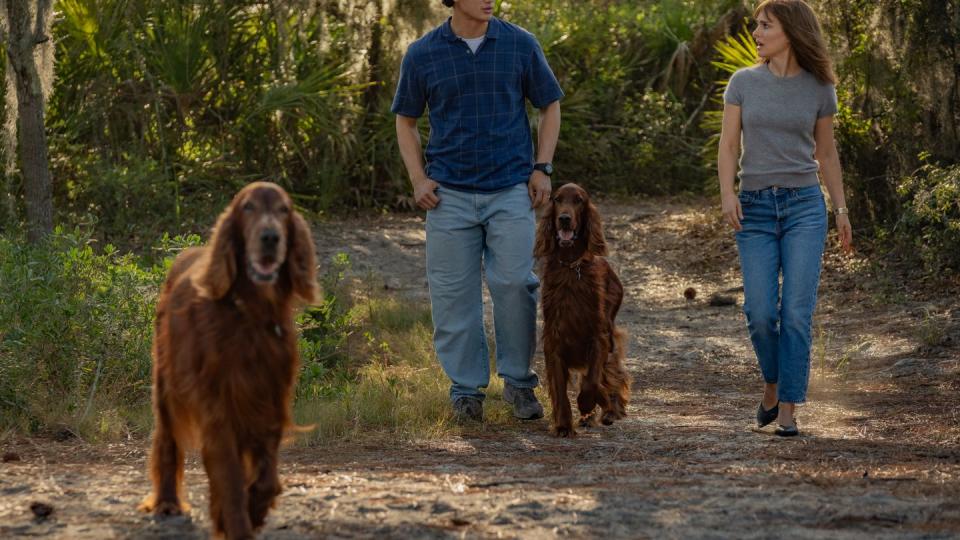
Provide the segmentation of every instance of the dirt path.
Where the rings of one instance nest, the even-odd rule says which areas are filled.
[[[550,438],[546,421],[465,430],[463,435],[427,443],[393,444],[349,443],[323,448],[295,448],[285,451],[281,473],[286,489],[260,537],[270,539],[375,537],[380,538],[721,538],[960,538],[960,336],[960,303],[956,288],[912,295],[908,284],[875,272],[871,264],[829,254],[816,321],[810,402],[797,413],[804,436],[788,441],[751,429],[760,383],[739,306],[710,306],[709,297],[718,291],[741,303],[735,247],[708,204],[657,201],[602,204],[615,259],[628,292],[620,322],[630,334],[629,366],[636,380],[629,419],[612,427],[583,430],[575,440]],[[22,460],[0,464],[0,537],[93,538],[208,538],[205,478],[195,458],[188,463],[187,481],[193,517],[157,522],[133,510],[149,487],[143,471],[146,440],[103,446],[38,439],[5,442],[3,451],[17,453]],[[347,249],[356,269],[387,275],[385,287],[424,299],[422,222],[414,217],[388,217],[322,226],[318,238],[324,256]],[[52,517],[35,522],[28,506],[38,500],[54,506]],[[699,291],[690,302],[681,293],[689,286]]]

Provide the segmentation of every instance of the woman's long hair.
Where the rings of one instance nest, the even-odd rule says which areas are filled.
[[[780,22],[800,66],[812,74],[823,84],[836,84],[836,78],[820,24],[812,8],[803,0],[763,0],[756,9],[754,13],[755,18],[764,13],[771,15]]]

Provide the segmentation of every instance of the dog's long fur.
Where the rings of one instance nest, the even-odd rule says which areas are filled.
[[[313,302],[316,292],[314,244],[306,221],[294,211],[289,196],[277,185],[257,181],[241,190],[217,220],[211,241],[204,247],[185,250],[176,258],[159,297],[153,346],[153,400],[155,423],[149,469],[154,489],[140,509],[162,515],[180,514],[187,509],[182,492],[184,450],[199,448],[210,483],[210,512],[215,532],[230,538],[252,538],[253,530],[261,526],[281,489],[277,470],[278,448],[285,431],[292,426],[289,403],[298,368],[297,340],[293,317],[297,302]]]
[[[600,216],[585,190],[575,184],[566,184],[557,191],[538,225],[535,254],[541,261],[543,328],[543,344],[549,392],[552,404],[552,430],[556,436],[571,436],[575,434],[567,387],[571,371],[583,372],[577,402],[581,417],[581,426],[597,422],[596,407],[600,408],[599,419],[607,425],[625,416],[630,393],[631,378],[624,367],[626,333],[614,323],[623,298],[623,285],[606,259],[607,249]],[[561,242],[560,231],[565,229],[568,237],[573,230],[573,238]]]

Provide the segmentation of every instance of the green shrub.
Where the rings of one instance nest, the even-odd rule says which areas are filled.
[[[914,175],[902,179],[898,187],[898,193],[904,202],[901,217],[896,227],[897,237],[908,244],[933,269],[960,270],[960,164],[944,168],[927,163]]]
[[[150,395],[150,346],[155,298],[165,271],[159,266],[143,267],[130,255],[121,255],[110,245],[95,251],[89,236],[78,231],[68,232],[58,228],[45,244],[30,247],[6,236],[0,237],[0,403],[4,427],[18,427],[30,431],[60,425],[75,432],[92,434],[109,432],[122,427],[123,419],[135,423]]]

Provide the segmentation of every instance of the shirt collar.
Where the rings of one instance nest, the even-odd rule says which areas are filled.
[[[487,30],[485,33],[485,39],[497,39],[500,31],[501,22],[495,17],[491,17],[489,21]],[[451,24],[452,17],[448,17],[441,27],[441,33],[444,38],[451,42],[455,42],[461,39],[453,32]]]

